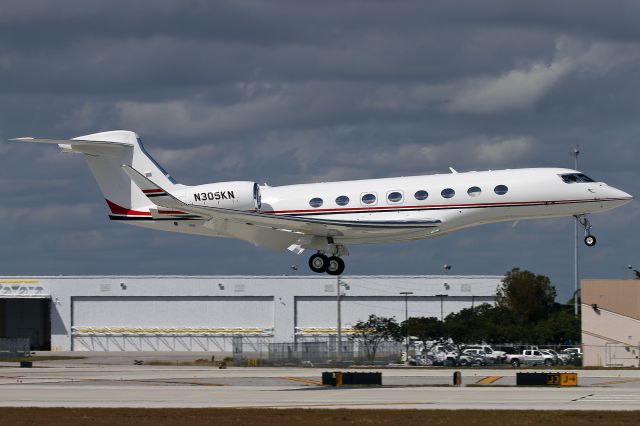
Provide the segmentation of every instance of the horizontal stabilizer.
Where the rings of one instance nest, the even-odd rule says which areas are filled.
[[[20,138],[14,138],[8,140],[13,141],[35,143],[56,144],[61,146],[86,147],[94,146],[109,147],[132,147],[132,144],[121,142],[92,140],[72,139],[58,139],[44,138],[22,137]]]

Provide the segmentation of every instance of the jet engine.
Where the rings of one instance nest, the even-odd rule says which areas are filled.
[[[183,191],[180,198],[189,204],[223,208],[236,210],[251,211],[256,211],[260,210],[260,191],[257,183],[248,181],[234,181],[230,182],[219,182],[189,187]]]

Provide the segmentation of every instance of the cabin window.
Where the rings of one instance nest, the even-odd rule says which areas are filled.
[[[318,208],[322,206],[323,205],[323,201],[322,198],[315,197],[317,198],[312,198],[309,202],[309,204],[311,207]]]
[[[403,196],[402,192],[398,191],[392,191],[387,194],[387,199],[389,203],[399,203],[403,200]]]
[[[560,175],[561,179],[566,183],[583,183],[594,182],[594,180],[585,175],[581,173],[572,173],[568,174],[564,174]]]
[[[377,199],[376,195],[373,193],[366,193],[362,195],[361,200],[363,204],[371,205],[376,203]]]
[[[494,188],[494,192],[498,195],[505,195],[508,191],[508,187],[504,185],[498,185]]]
[[[350,200],[347,196],[342,195],[342,196],[337,197],[335,201],[337,205],[344,206],[348,204]]]
[[[424,190],[418,190],[414,195],[414,197],[418,200],[424,200],[428,198],[428,192]]]
[[[476,186],[472,186],[474,187],[470,187],[467,192],[469,196],[474,197],[478,197],[481,193],[482,192],[480,188]]]
[[[441,191],[441,196],[444,198],[448,199],[453,197],[454,195],[455,197],[455,192],[453,189],[449,188],[446,188]]]

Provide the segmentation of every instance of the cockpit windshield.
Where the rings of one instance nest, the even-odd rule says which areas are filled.
[[[564,182],[569,184],[574,183],[584,183],[593,182],[595,181],[584,174],[580,173],[570,173],[568,174],[564,174],[560,175],[561,178]]]

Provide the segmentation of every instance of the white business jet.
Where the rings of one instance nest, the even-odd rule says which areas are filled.
[[[154,229],[209,236],[238,238],[256,245],[282,250],[287,249],[299,254],[308,249],[316,252],[308,259],[311,271],[340,275],[345,267],[342,257],[348,255],[347,245],[417,240],[435,237],[480,224],[527,219],[574,216],[584,228],[586,245],[593,246],[596,242],[586,215],[612,209],[631,202],[632,195],[591,179],[579,171],[559,168],[536,168],[459,173],[452,169],[446,174],[292,185],[273,187],[250,181],[221,182],[192,186],[179,185],[145,150],[137,134],[130,131],[111,131],[83,136],[68,140],[18,137],[17,141],[57,144],[65,152],[83,154],[106,200],[111,220]]]

